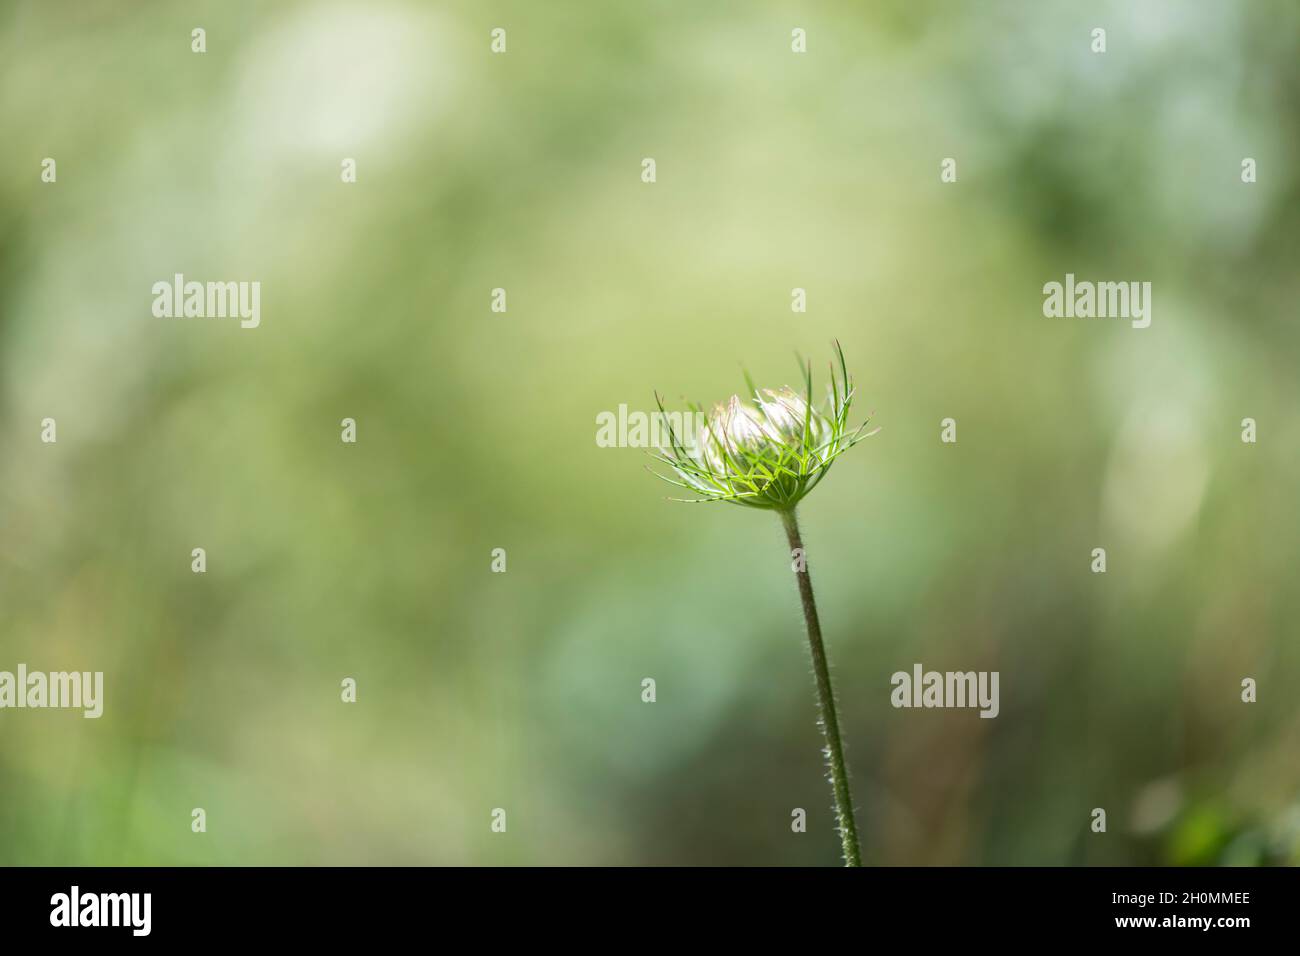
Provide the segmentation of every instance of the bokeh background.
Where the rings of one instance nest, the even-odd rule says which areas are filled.
[[[0,668],[104,670],[105,713],[0,710],[0,863],[19,864],[832,864],[839,862],[797,600],[777,520],[734,507],[669,504],[642,450],[596,447],[600,411],[723,398],[742,385],[741,362],[764,384],[796,383],[795,350],[824,362],[838,337],[880,433],[842,460],[801,511],[848,738],[867,861],[877,864],[1300,863],[1300,512],[1300,271],[1300,12],[1293,3],[848,3],[210,2],[6,3],[0,8]],[[918,662],[936,670],[999,670],[1002,715],[892,709],[889,676]],[[151,284],[179,272],[197,280],[260,280],[263,324],[153,318]],[[1154,283],[1153,324],[1044,318],[1041,287],[1064,276]],[[958,420],[958,444],[939,443],[942,418]],[[958,183],[939,182],[942,158],[958,159]],[[42,418],[58,420],[58,444],[40,443]],[[358,420],[358,444],[340,443],[342,418]],[[1092,548],[1108,549],[1108,573],[1090,573]],[[508,810],[507,834],[489,832],[492,808]],[[1242,677],[1258,680],[1258,703],[1240,702]],[[1108,810],[1108,833],[1090,832],[1092,807]],[[507,288],[508,313],[489,311],[492,288]],[[193,547],[207,548],[208,573],[190,573]],[[808,313],[790,312],[793,287],[808,289]],[[342,158],[357,159],[358,183],[340,182]],[[1241,443],[1242,418],[1258,420],[1258,443]],[[191,833],[191,808],[207,810],[208,833]],[[207,29],[207,54],[190,52],[192,28]],[[40,182],[42,158],[57,159],[57,184]],[[488,52],[496,26],[507,29],[507,54]],[[807,30],[808,53],[790,52],[792,28]],[[1258,183],[1241,183],[1242,158],[1258,161]],[[658,182],[640,182],[642,158],[657,159]],[[790,832],[794,807],[808,810],[808,833]],[[346,676],[358,680],[358,703],[339,701]],[[507,573],[489,572],[495,547],[507,549]],[[1108,52],[1090,52],[1095,26],[1107,29]],[[642,678],[657,680],[657,703],[641,702]]]

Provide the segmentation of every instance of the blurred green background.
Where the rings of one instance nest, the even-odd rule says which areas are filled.
[[[742,361],[763,385],[797,384],[796,349],[823,364],[838,337],[880,433],[847,456],[801,510],[847,734],[867,861],[878,864],[1300,863],[1300,604],[1298,234],[1300,218],[1300,10],[1292,3],[871,3],[208,2],[188,3],[7,3],[0,7],[0,668],[104,670],[105,713],[0,710],[0,862],[11,864],[838,864],[800,614],[778,521],[733,507],[668,504],[642,450],[595,446],[599,411],[652,408],[652,391],[711,403],[742,387]],[[1002,715],[892,709],[889,675],[916,662],[936,670],[999,670]],[[1153,324],[1044,318],[1041,288],[1064,276],[1154,283]],[[179,272],[195,280],[260,280],[262,323],[154,318],[150,286]],[[958,420],[958,444],[939,443],[940,419]],[[939,183],[942,158],[958,159],[958,183]],[[1092,548],[1107,548],[1109,572],[1089,573]],[[1089,832],[1092,807],[1107,808],[1108,833]],[[40,443],[42,418],[58,420],[58,444]],[[492,28],[507,29],[507,54],[489,53]],[[1258,183],[1240,182],[1242,157],[1258,160]],[[1258,444],[1240,442],[1242,418],[1258,420]],[[792,288],[808,289],[808,313],[790,312]],[[358,443],[340,443],[342,418],[358,420]],[[193,547],[207,548],[208,573],[190,573]],[[508,810],[507,834],[489,831],[492,808]],[[494,287],[508,289],[508,313],[488,309]],[[1259,681],[1258,703],[1239,701],[1245,676]],[[808,833],[790,832],[793,807],[808,810]],[[508,550],[508,573],[489,573],[495,547]],[[207,810],[208,833],[191,833],[191,808]],[[358,182],[340,182],[342,158],[357,159]],[[207,29],[207,53],[190,52],[192,28]],[[792,28],[807,30],[808,53],[791,53]],[[657,703],[641,703],[641,678],[657,680]],[[346,676],[358,680],[358,703],[339,701]],[[656,158],[658,182],[641,183],[642,158]],[[42,158],[57,159],[57,183],[40,181]],[[1107,53],[1090,52],[1095,26],[1107,28]]]

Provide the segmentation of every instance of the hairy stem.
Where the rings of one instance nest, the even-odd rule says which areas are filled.
[[[821,725],[826,742],[825,752],[828,760],[845,865],[854,867],[861,866],[861,857],[846,764],[828,663],[806,558],[795,514],[792,510],[780,512],[791,550],[798,549],[804,558],[803,570],[796,572],[811,654],[820,709]]]

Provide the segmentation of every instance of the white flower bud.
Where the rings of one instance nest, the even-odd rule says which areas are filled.
[[[788,387],[756,391],[748,402],[736,394],[709,413],[693,448],[684,447],[674,435],[671,448],[655,457],[671,466],[677,477],[665,479],[702,496],[695,500],[726,501],[791,513],[799,501],[823,478],[833,461],[872,431],[864,433],[865,424],[850,432],[846,422],[854,391],[837,344],[841,375],[837,380],[833,372],[826,413],[811,406],[809,398]],[[807,393],[812,394],[811,367],[807,374]]]

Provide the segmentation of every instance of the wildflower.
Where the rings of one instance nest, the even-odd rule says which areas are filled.
[[[833,364],[824,412],[814,407],[811,365],[804,368],[805,388],[803,396],[789,388],[759,390],[748,380],[750,400],[734,395],[711,411],[695,445],[687,449],[673,427],[660,399],[656,396],[662,421],[669,421],[669,446],[654,457],[671,468],[675,478],[655,472],[662,479],[698,495],[685,501],[723,501],[778,512],[792,553],[802,559],[793,563],[804,613],[845,865],[860,866],[861,859],[845,755],[827,657],[795,508],[827,474],[834,461],[851,447],[880,429],[865,431],[866,423],[851,431],[847,423],[854,392],[842,351],[836,342],[840,375],[837,380]],[[692,411],[703,416],[702,408],[694,404]]]

